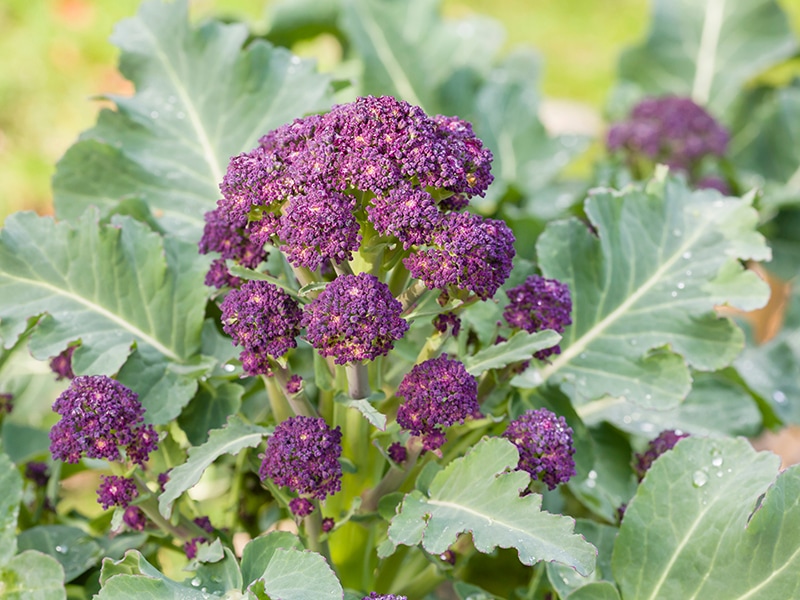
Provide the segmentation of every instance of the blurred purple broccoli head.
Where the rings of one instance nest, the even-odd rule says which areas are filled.
[[[145,411],[138,399],[138,395],[120,383],[106,376],[79,376],[72,380],[71,384],[55,401],[52,409],[62,417],[50,431],[50,449],[53,457],[70,463],[77,463],[82,456],[117,461],[127,459],[143,467],[149,456],[157,447],[157,435],[152,425],[145,425],[143,417]]]
[[[507,291],[509,303],[504,310],[503,316],[510,326],[532,333],[550,329],[562,334],[566,326],[571,324],[572,301],[568,286],[554,279],[548,279],[535,274],[526,278],[524,283]],[[560,353],[559,345],[542,350],[534,354],[535,358],[543,360],[552,355]]]
[[[262,480],[271,479],[278,485],[287,487],[295,493],[323,500],[328,496],[338,492],[341,487],[342,470],[338,459],[341,454],[341,432],[338,426],[332,430],[322,418],[296,416],[288,419],[277,426],[268,441],[266,451],[258,474]],[[297,502],[294,508],[302,511],[307,506]]]
[[[475,378],[468,373],[462,363],[443,355],[414,366],[410,372],[404,377],[396,392],[397,397],[403,399],[397,414],[397,423],[412,434],[421,437],[424,450],[435,450],[442,446],[446,440],[443,429],[457,423],[463,423],[468,417],[480,415],[480,409],[477,399],[477,383]]]
[[[640,454],[636,454],[635,458],[634,469],[637,475],[638,480],[642,481],[645,475],[652,465],[655,460],[663,454],[674,447],[680,440],[688,436],[688,434],[675,430],[663,430],[657,437],[650,441],[646,450]]]
[[[134,499],[138,496],[138,491],[134,479],[110,475],[112,476],[101,476],[101,483],[97,491],[98,501],[102,506],[105,511],[112,506],[118,506],[126,509]]]
[[[568,426],[565,419],[544,408],[529,410],[510,422],[503,436],[516,446],[519,453],[518,470],[526,471],[535,480],[543,481],[552,491],[559,483],[565,483],[576,474],[574,461],[572,457],[575,452],[572,439],[573,430]]]
[[[229,291],[221,305],[223,330],[232,337],[234,344],[244,348],[240,355],[245,372],[252,375],[270,374],[269,357],[277,358],[282,356],[297,345],[296,338],[299,334],[302,311],[296,301],[282,289],[266,281],[254,280],[243,284],[240,289]]]
[[[721,157],[725,154],[729,140],[729,134],[706,110],[688,98],[673,96],[646,98],[633,108],[628,120],[613,125],[609,131],[606,142],[609,150],[622,152],[633,166],[643,159],[666,164],[672,168],[692,174],[704,158],[710,156]]]
[[[324,357],[333,356],[335,364],[344,364],[369,360],[388,353],[392,348],[395,341],[401,339],[409,327],[407,323],[401,316],[403,305],[393,297],[387,285],[371,274],[361,273],[357,275],[341,275],[333,281],[306,307],[303,323],[306,327],[308,341]]]

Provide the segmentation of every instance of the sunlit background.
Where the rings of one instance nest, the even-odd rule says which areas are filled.
[[[0,4],[0,144],[0,222],[11,212],[29,208],[45,214],[51,211],[50,180],[57,160],[84,129],[93,125],[103,94],[131,94],[131,85],[116,72],[118,52],[107,40],[116,22],[135,13],[140,0],[3,0]],[[506,51],[523,43],[538,49],[546,65],[541,89],[547,97],[572,100],[599,117],[615,76],[616,61],[621,48],[641,40],[646,34],[649,6],[647,0],[571,0],[562,3],[551,0],[444,0],[444,13],[457,18],[475,12],[501,20],[507,31]],[[196,20],[214,16],[247,21],[256,34],[268,31],[270,2],[249,0],[194,0],[191,7]],[[325,44],[307,45],[295,49],[298,53],[319,55],[321,68],[326,68]],[[796,31],[800,32],[800,1],[782,0],[782,7],[791,14]]]

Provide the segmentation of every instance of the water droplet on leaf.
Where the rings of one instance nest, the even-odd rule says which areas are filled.
[[[708,479],[708,475],[703,471],[699,470],[694,472],[692,479],[693,485],[696,487],[703,487],[707,483]]]
[[[198,587],[201,583],[201,579],[198,577],[196,577],[191,580],[191,585],[195,587]]]
[[[713,459],[712,460],[712,465],[715,467],[720,467],[723,463],[723,458],[720,456],[718,456]]]
[[[787,398],[786,394],[780,390],[776,390],[773,394],[772,396],[773,400],[777,403],[782,404],[786,402]]]
[[[683,289],[685,288],[685,284],[684,282],[680,282],[677,284],[677,288],[682,290]]]
[[[58,553],[62,554],[66,554],[69,550],[67,546],[56,545],[54,550]]]
[[[157,119],[159,115],[160,114],[156,111],[151,111],[150,115],[152,119]]]
[[[692,254],[689,250],[682,255],[683,258],[687,260],[691,259],[692,255]]]

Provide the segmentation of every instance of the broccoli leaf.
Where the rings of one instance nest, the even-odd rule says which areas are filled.
[[[187,0],[175,2],[146,2],[141,5],[138,15],[119,23],[111,39],[121,50],[120,71],[135,84],[137,92],[133,97],[110,96],[117,110],[103,110],[95,127],[87,131],[59,162],[53,183],[57,216],[62,219],[74,219],[89,205],[99,206],[105,215],[123,199],[134,197],[146,200],[163,230],[196,243],[201,234],[204,212],[213,209],[219,194],[218,188],[230,157],[253,148],[263,134],[293,119],[330,106],[329,77],[315,73],[313,63],[291,55],[288,51],[258,40],[246,45],[249,30],[242,24],[226,25],[212,20],[196,28],[189,25]]]
[[[22,212],[10,217],[0,236],[0,336],[7,348],[26,330],[30,318],[40,317],[30,336],[29,347],[34,358],[45,360],[60,353],[72,342],[81,341],[72,358],[73,371],[77,374],[113,374],[120,370],[135,345],[139,353],[149,357],[147,366],[175,371],[168,383],[142,390],[132,383],[148,413],[148,420],[167,403],[180,407],[188,401],[196,387],[196,380],[188,375],[192,369],[204,370],[202,365],[193,365],[200,347],[206,292],[202,282],[208,259],[197,254],[195,246],[169,237],[163,238],[144,225],[127,217],[114,217],[109,225],[98,225],[96,211],[92,210],[74,223],[55,223],[52,218]],[[169,409],[164,413],[166,421],[173,416]],[[181,367],[188,369],[186,376],[181,373]],[[176,392],[171,399],[165,392]],[[163,393],[146,393],[149,389]]]
[[[33,550],[29,550],[16,555],[7,563],[0,566],[0,589],[3,593],[3,598],[12,599],[65,600],[67,595],[64,585],[64,572],[59,562],[50,556]]]
[[[98,542],[84,531],[75,527],[60,525],[41,525],[22,531],[18,538],[18,545],[20,550],[36,550],[49,555],[58,561],[64,569],[65,581],[69,582],[99,563],[103,556],[103,551]]]
[[[22,479],[17,469],[5,454],[0,453],[0,489],[5,490],[0,496],[0,565],[4,564],[16,553],[17,545],[16,529],[19,510],[19,504],[22,499]]]
[[[340,600],[343,596],[344,592],[340,582],[324,558],[318,553],[290,548],[276,548],[263,573],[253,586],[262,586],[268,597],[284,600]]]
[[[720,116],[729,109],[747,82],[772,66],[794,55],[798,50],[798,44],[785,14],[775,0],[658,0],[654,3],[652,27],[649,37],[643,45],[626,51],[619,62],[621,79],[638,87],[642,93],[650,95],[673,94],[690,97],[699,104],[706,105]]]
[[[536,494],[520,496],[520,491],[528,486],[530,479],[527,473],[515,470],[520,457],[514,445],[502,438],[490,438],[480,442],[463,457],[456,459],[435,476],[426,495],[418,490],[406,495],[388,530],[389,539],[379,547],[379,556],[386,557],[400,544],[412,546],[421,543],[424,549],[432,554],[441,554],[456,541],[458,534],[470,531],[477,550],[487,553],[497,547],[516,548],[521,562],[528,565],[544,560],[568,564],[585,576],[594,569],[596,552],[594,547],[572,531],[575,522],[567,517],[551,514],[541,510],[542,495]]]
[[[171,515],[174,502],[182,494],[197,483],[205,470],[219,457],[226,454],[236,455],[244,448],[253,447],[261,443],[265,434],[269,433],[270,429],[245,423],[238,416],[231,416],[225,427],[209,432],[208,440],[202,445],[189,449],[189,457],[186,463],[172,469],[170,473],[170,478],[165,486],[164,491],[159,498],[159,510],[167,518]]]
[[[780,464],[779,457],[766,452],[756,453],[745,439],[715,439],[690,437],[683,440],[655,461],[626,511],[614,549],[612,568],[623,597],[644,600],[659,598],[794,598],[800,591],[800,538],[796,535],[800,522],[800,466],[791,467],[776,477]]]
[[[765,260],[771,255],[761,235],[755,231],[758,216],[751,206],[752,197],[724,198],[714,191],[691,192],[679,179],[657,177],[643,190],[631,187],[620,193],[599,189],[586,200],[585,211],[597,235],[578,219],[550,223],[536,245],[543,275],[568,283],[573,299],[572,325],[567,327],[560,344],[562,352],[547,363],[538,362],[511,382],[521,387],[535,387],[545,382],[561,384],[580,414],[598,409],[590,404],[609,396],[626,399],[645,407],[665,410],[676,407],[688,394],[691,384],[689,366],[708,371],[726,367],[740,352],[745,338],[731,320],[717,317],[713,308],[725,304],[747,310],[761,307],[768,298],[768,287],[755,273],[742,269],[739,259]]]

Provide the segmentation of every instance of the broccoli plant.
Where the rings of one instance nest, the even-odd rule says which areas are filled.
[[[624,55],[607,152],[581,180],[560,171],[586,140],[548,134],[537,120],[526,51],[498,60],[487,21],[441,19],[434,3],[332,2],[320,13],[305,3],[278,4],[271,39],[287,45],[309,32],[333,31],[344,43],[345,60],[331,76],[237,23],[189,24],[187,3],[151,0],[115,30],[122,72],[137,88],[131,97],[117,97],[59,162],[54,180],[55,217],[13,214],[0,232],[0,489],[0,596],[12,598],[230,598],[308,600],[744,598],[790,598],[798,594],[800,472],[743,438],[797,419],[795,305],[775,341],[759,346],[741,314],[766,306],[771,290],[753,266],[792,253],[793,236],[771,232],[796,206],[797,171],[765,171],[742,137],[745,113],[772,123],[780,119],[773,97],[782,94],[800,119],[793,84],[736,103],[730,91],[799,48],[782,12],[770,0],[754,0],[726,11],[707,0],[704,12],[657,2],[662,13],[689,20],[679,33],[653,28],[650,41]],[[737,35],[764,52],[753,62],[721,51]],[[669,62],[696,44],[697,71]],[[748,35],[742,23],[758,18],[771,35]],[[422,52],[439,52],[440,62],[413,62]],[[734,63],[729,71],[708,63],[725,57]],[[419,21],[424,38],[401,24]],[[433,39],[459,52],[441,53]],[[649,77],[632,67],[651,64]]]

